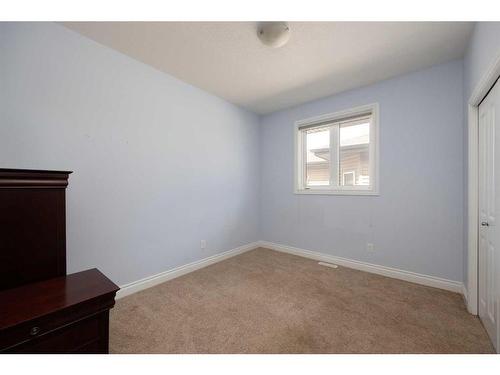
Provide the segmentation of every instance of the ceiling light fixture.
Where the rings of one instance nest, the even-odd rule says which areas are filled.
[[[290,29],[289,25],[285,22],[263,22],[258,25],[257,35],[261,42],[266,45],[273,48],[278,48],[284,46],[288,41],[290,37]]]

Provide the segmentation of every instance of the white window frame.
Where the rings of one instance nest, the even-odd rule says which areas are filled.
[[[341,195],[379,195],[379,107],[378,103],[374,103],[319,116],[302,120],[296,121],[294,129],[294,194],[300,194]],[[360,116],[366,114],[370,114],[371,118],[370,125],[369,163],[370,181],[370,185],[366,186],[305,186],[305,165],[304,161],[306,157],[304,143],[304,132],[300,128],[322,124],[339,122],[351,117]],[[331,165],[332,175],[337,175],[336,165]]]

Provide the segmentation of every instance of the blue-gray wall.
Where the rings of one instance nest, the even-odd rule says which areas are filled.
[[[465,222],[466,142],[464,105],[478,80],[500,52],[500,23],[477,23],[464,62],[456,61],[264,116],[257,116],[55,24],[47,23],[0,23],[0,167],[62,169],[74,170],[68,190],[68,260],[69,272],[97,266],[120,285],[260,239],[455,280],[466,278]],[[309,196],[293,194],[293,123],[297,120],[373,102],[380,102],[380,197],[343,196]],[[375,243],[375,253],[365,252],[366,241]],[[202,252],[199,241],[207,239],[208,248]]]
[[[67,194],[67,231],[68,267],[70,272],[97,266],[117,283],[124,284],[193,261],[258,240],[259,178],[259,129],[257,116],[55,24],[49,23],[0,23],[0,167],[73,170]],[[208,248],[202,252],[200,248],[200,239],[206,239]]]
[[[261,236],[264,240],[444,278],[461,282],[463,275],[464,166],[463,147],[463,61],[455,61],[417,72],[271,114],[261,118]],[[374,102],[380,103],[380,196],[342,196],[294,195],[293,190],[293,131],[294,121]],[[366,242],[373,242],[376,250],[369,254],[365,248]]]
[[[478,22],[475,26],[464,59],[464,133],[467,138],[467,121],[468,101],[472,93],[479,81],[498,57],[500,54],[500,22]],[[465,206],[464,235],[464,265],[463,276],[465,284],[467,286],[467,262],[468,258],[467,249],[467,194],[464,199]],[[467,172],[465,168],[464,180],[465,194],[467,193]],[[465,143],[465,154],[464,152],[465,164],[467,161],[467,143]]]

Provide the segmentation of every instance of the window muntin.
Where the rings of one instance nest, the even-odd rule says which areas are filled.
[[[324,116],[316,119],[300,121],[297,125],[296,132],[296,193],[355,194],[376,194],[377,164],[376,156],[377,138],[376,105],[371,105],[335,114]]]

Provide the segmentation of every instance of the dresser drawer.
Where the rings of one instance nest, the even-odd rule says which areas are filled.
[[[107,348],[108,312],[103,312],[65,326],[40,335],[19,345],[14,346],[5,351],[9,353],[100,353]]]
[[[108,349],[109,309],[113,307],[116,292],[119,288],[95,268],[65,276],[42,281],[6,290],[0,292],[0,353],[76,353],[89,352],[106,353]]]
[[[72,324],[98,312],[104,307],[107,311],[110,302],[108,297],[101,297],[89,301],[82,305],[71,307],[30,321],[8,329],[0,333],[0,352],[5,350],[15,345],[30,341],[47,334],[52,331],[63,327],[67,325]]]

